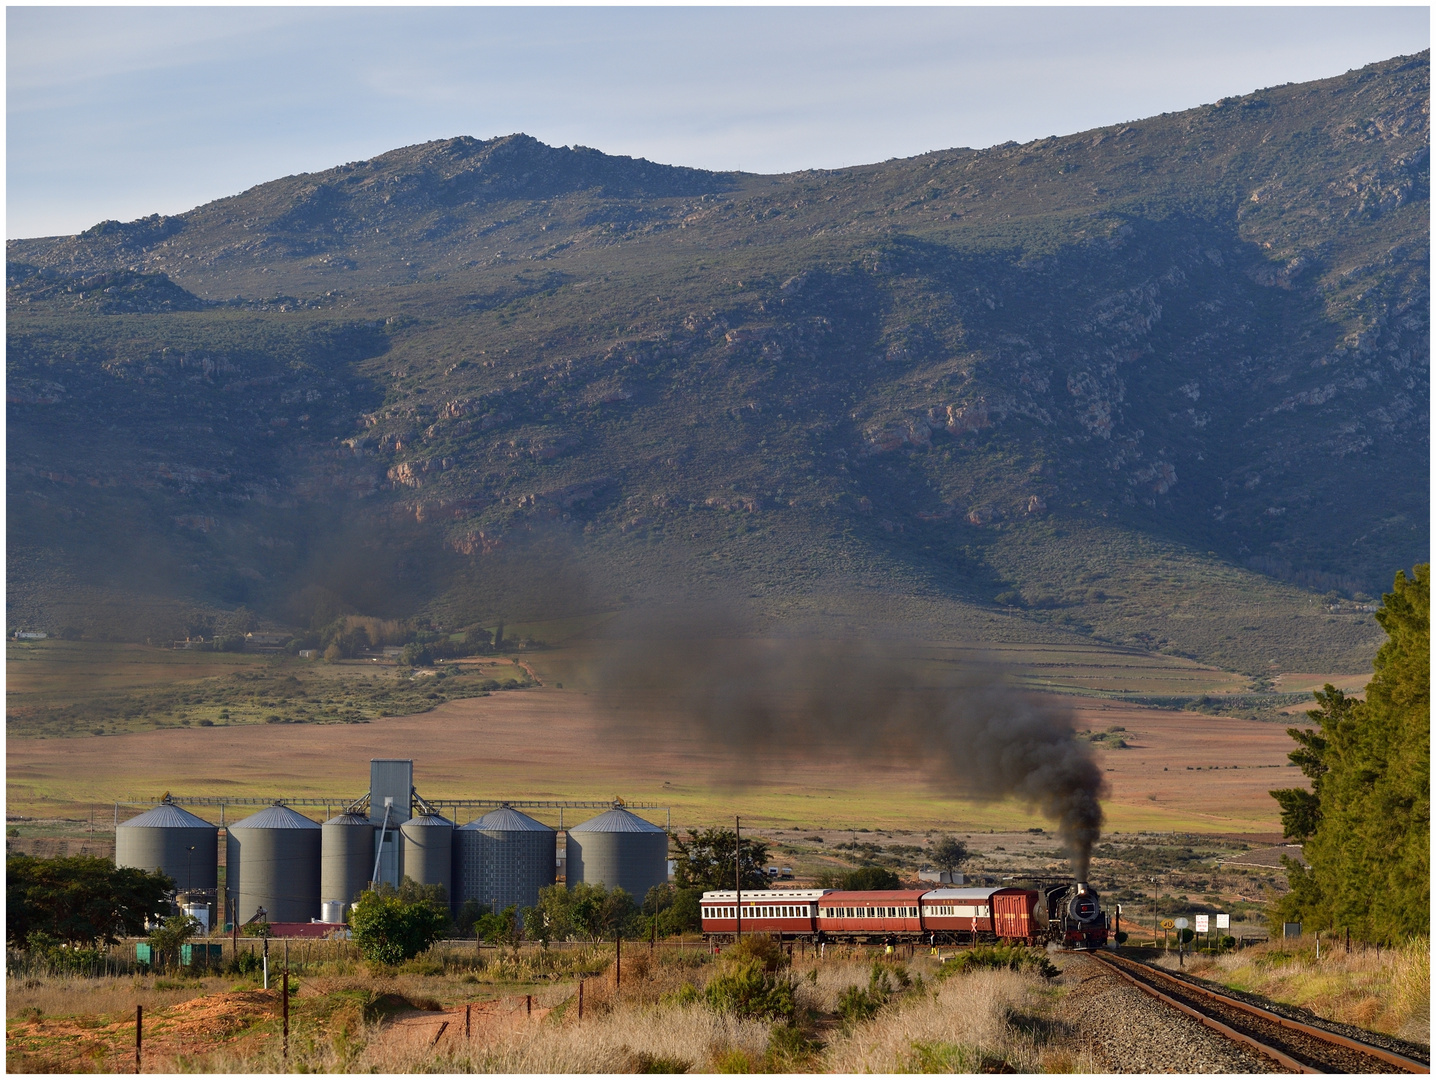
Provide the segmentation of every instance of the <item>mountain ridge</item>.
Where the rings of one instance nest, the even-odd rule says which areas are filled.
[[[404,522],[423,568],[393,572],[417,592],[407,607],[460,623],[510,602],[474,579],[539,535],[588,566],[585,603],[642,595],[644,567],[668,566],[657,595],[692,586],[740,548],[752,558],[713,580],[759,582],[750,599],[773,612],[873,574],[945,626],[973,623],[1161,647],[1255,669],[1238,629],[1180,642],[1180,585],[1150,593],[1163,615],[1143,616],[1144,572],[1123,573],[1121,589],[1072,582],[1107,569],[1072,567],[1062,530],[1094,549],[1165,550],[1192,580],[1210,582],[1233,612],[1270,581],[1291,611],[1313,606],[1315,654],[1357,656],[1372,634],[1324,622],[1426,553],[1427,475],[1429,61],[1423,53],[1341,76],[1061,138],[775,177],[684,169],[541,144],[527,137],[442,140],[258,187],[180,215],[9,244],[12,553],[79,523],[70,490],[97,460],[152,458],[185,394],[233,461],[249,454],[285,528],[253,527],[255,497],[225,480],[164,493],[167,519],[214,519],[206,531],[177,525],[158,547],[187,550],[193,602],[256,605],[272,618],[311,618],[292,604],[315,560],[293,491],[322,492],[332,521]],[[86,409],[106,415],[122,382],[155,412],[149,443],[66,438],[49,385],[86,387]],[[68,472],[37,463],[31,447],[67,447],[90,446]],[[325,418],[284,398],[352,402]],[[248,393],[243,426],[218,400]],[[358,605],[330,575],[331,606]],[[83,285],[98,274],[131,275],[120,284]],[[46,611],[40,584],[21,610]],[[46,472],[77,476],[75,484],[33,480]],[[177,287],[203,306],[180,312]],[[253,433],[283,453],[258,454]],[[136,512],[123,498],[100,514]]]

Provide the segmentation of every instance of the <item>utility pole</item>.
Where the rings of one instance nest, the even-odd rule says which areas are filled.
[[[735,816],[735,861],[736,923],[735,942],[741,938],[742,927],[741,852],[741,824],[739,816]]]

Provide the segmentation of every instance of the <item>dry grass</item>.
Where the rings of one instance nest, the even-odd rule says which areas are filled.
[[[872,1022],[833,1038],[823,1058],[824,1070],[837,1073],[1098,1071],[1098,1066],[1084,1052],[1065,1045],[1064,1028],[1050,1016],[1057,995],[1032,976],[1009,971],[984,970],[943,980],[935,989],[913,993],[879,1014]]]
[[[162,1008],[229,989],[234,980],[216,978],[169,980],[147,976],[124,976],[91,978],[75,976],[7,976],[5,1000],[6,1019],[18,1017],[133,1014],[136,1005],[143,1005],[147,1011]]]
[[[522,959],[487,965],[483,972],[314,972],[301,979],[291,1014],[290,1054],[285,1062],[278,1033],[277,994],[228,994],[230,980],[196,980],[171,989],[157,989],[153,979],[10,980],[8,996],[14,1060],[32,1067],[68,1071],[120,1067],[133,1037],[133,1006],[138,999],[146,1006],[146,1072],[502,1072],[506,1073],[808,1071],[1087,1071],[1095,1067],[1051,1017],[1059,992],[1032,975],[987,970],[938,980],[933,959],[920,954],[905,965],[913,984],[870,1019],[846,1030],[836,1013],[844,989],[868,986],[872,959],[835,955],[820,962],[801,958],[790,968],[799,1006],[799,1028],[715,1012],[683,987],[702,988],[718,967],[707,953],[635,951],[624,957],[622,986],[615,986],[612,964],[584,981],[584,1016],[578,1018],[575,980],[542,975]],[[537,978],[523,982],[490,982],[501,968]],[[219,1038],[203,1035],[232,1012],[235,1017]],[[465,1003],[473,1003],[471,1034],[465,1038]],[[32,1021],[34,1008],[53,1018],[40,1025]]]
[[[1394,949],[1362,949],[1356,944],[1348,955],[1341,945],[1323,941],[1321,960],[1316,959],[1315,938],[1307,937],[1297,942],[1277,942],[1215,957],[1200,957],[1188,964],[1187,971],[1238,989],[1309,1009],[1316,1015],[1430,1045],[1430,945],[1420,939]],[[1166,966],[1176,966],[1173,957]]]

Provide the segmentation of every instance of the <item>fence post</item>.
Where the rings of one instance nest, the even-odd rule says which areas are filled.
[[[621,987],[621,932],[617,932],[615,939],[615,988]]]
[[[470,1039],[471,1033],[471,1002],[465,1007],[465,1037],[466,1041]]]
[[[143,1006],[137,1003],[136,1010],[136,1032],[135,1055],[135,1071],[137,1075],[140,1073],[142,1065],[142,1028]]]
[[[584,989],[584,980],[580,978],[578,986],[578,1019],[582,1019],[583,1013]]]
[[[526,1016],[531,1017],[532,1011],[532,993],[526,995]]]
[[[289,971],[286,963],[282,977],[282,1004],[283,1026],[283,1059],[287,1068],[289,1057]]]

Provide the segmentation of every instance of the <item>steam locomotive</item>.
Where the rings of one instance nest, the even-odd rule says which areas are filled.
[[[743,891],[740,917],[738,893],[728,890],[704,892],[701,903],[704,940],[716,943],[733,940],[738,933],[775,935],[781,939],[880,944],[904,942],[937,945],[1005,941],[1044,944],[1049,942],[1073,949],[1101,949],[1109,939],[1109,924],[1098,895],[1086,882],[1069,882],[1033,888],[952,887],[927,890],[864,891],[801,889]]]

